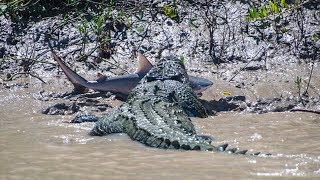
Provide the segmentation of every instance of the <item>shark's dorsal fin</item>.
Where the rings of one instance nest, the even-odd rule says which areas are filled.
[[[142,73],[146,74],[153,66],[150,62],[142,53],[138,52],[138,57],[137,55],[138,63],[138,67],[136,71],[134,72],[138,74],[139,72],[139,74]]]

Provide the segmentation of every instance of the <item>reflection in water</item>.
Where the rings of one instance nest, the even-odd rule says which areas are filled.
[[[131,140],[124,134],[119,134],[101,137],[92,137],[86,134],[92,127],[93,123],[75,124],[64,123],[70,120],[73,116],[47,116],[39,113],[40,108],[48,105],[48,103],[33,100],[31,95],[18,96],[10,95],[3,90],[0,94],[0,179],[142,179],[181,178],[185,179],[248,178],[254,178],[258,176],[297,176],[320,177],[320,121],[318,115],[303,113],[269,113],[260,115],[252,114],[226,113],[204,119],[193,119],[199,133],[211,135],[215,138],[214,145],[228,143],[233,147],[246,148],[253,152],[259,151],[274,154],[270,157],[261,157],[234,155],[223,153],[187,151],[161,150],[147,147]]]

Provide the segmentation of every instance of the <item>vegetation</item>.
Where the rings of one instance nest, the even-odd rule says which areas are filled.
[[[163,9],[164,15],[168,17],[173,20],[179,20],[179,16],[177,12],[177,8],[176,1],[173,1],[173,5],[171,6],[169,6],[169,5],[165,3],[163,7]]]

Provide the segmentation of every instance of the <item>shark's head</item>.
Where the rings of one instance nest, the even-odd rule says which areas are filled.
[[[207,89],[213,85],[214,84],[210,81],[204,78],[197,77],[191,76],[189,74],[189,81],[192,88],[196,94],[201,94],[201,92],[205,91]]]

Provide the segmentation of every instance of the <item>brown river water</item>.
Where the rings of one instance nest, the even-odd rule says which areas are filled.
[[[294,112],[258,114],[242,113],[223,113],[203,119],[192,119],[199,134],[208,134],[215,138],[214,145],[229,143],[231,147],[237,147],[254,152],[260,151],[266,153],[274,154],[267,157],[261,156],[233,155],[224,153],[170,150],[164,150],[147,147],[131,140],[124,133],[101,137],[92,137],[86,134],[94,124],[90,123],[78,124],[71,124],[65,123],[74,117],[73,115],[57,116],[44,115],[38,112],[54,102],[34,100],[34,92],[29,92],[30,88],[26,89],[12,88],[12,89],[0,89],[0,179],[96,179],[242,179],[251,179],[278,178],[283,177],[295,179],[300,177],[320,179],[320,116],[315,114]]]

